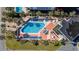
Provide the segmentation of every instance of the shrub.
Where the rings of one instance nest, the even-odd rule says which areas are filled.
[[[45,46],[49,45],[49,42],[48,41],[44,41],[43,43]]]
[[[36,40],[32,43],[37,46],[38,44],[39,46],[38,40]]]
[[[54,44],[54,46],[59,46],[60,44],[60,42],[59,41],[55,41]]]

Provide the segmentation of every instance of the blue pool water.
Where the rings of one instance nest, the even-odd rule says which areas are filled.
[[[22,7],[16,7],[16,13],[21,13],[22,11]]]
[[[33,22],[29,22],[27,23],[26,23],[22,29],[22,32],[27,33],[38,33],[40,30],[41,29],[46,25],[43,23],[37,23]]]

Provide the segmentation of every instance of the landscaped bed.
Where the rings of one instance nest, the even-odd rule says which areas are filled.
[[[17,41],[13,35],[14,34],[10,32],[6,32],[5,37],[6,41],[6,45],[8,49],[13,50],[49,50],[50,51],[57,50],[61,45],[59,41],[55,41],[53,42],[41,40],[39,41]],[[39,43],[40,41],[40,45]],[[12,36],[13,36],[13,37],[12,38]]]

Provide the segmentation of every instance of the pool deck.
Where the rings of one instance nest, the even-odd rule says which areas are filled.
[[[58,40],[60,38],[60,34],[59,36],[53,29],[58,25],[55,21],[48,20],[50,21],[45,21],[47,22],[43,21],[45,25],[38,33],[23,33],[20,29],[20,33],[19,36],[23,37],[24,34],[29,34],[27,35],[34,36],[41,37],[41,39],[46,40]],[[41,21],[28,21],[30,22],[34,22],[41,23]],[[45,29],[48,30],[48,34],[46,34],[44,33]],[[27,18],[26,22],[29,18],[30,17],[28,17],[24,18],[26,19]],[[22,27],[24,27],[23,25]],[[22,29],[22,28],[21,27],[21,29]],[[54,33],[51,33],[52,32]]]

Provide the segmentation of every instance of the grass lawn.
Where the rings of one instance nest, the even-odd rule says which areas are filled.
[[[15,50],[45,50],[52,51],[56,50],[61,46],[60,42],[58,42],[59,44],[57,47],[55,44],[51,43],[48,43],[50,44],[46,46],[44,45],[36,45],[38,46],[35,45],[31,42],[30,41],[26,42],[17,41],[16,39],[10,37],[9,35],[11,35],[11,33],[7,32],[10,34],[7,34],[6,38],[5,36],[6,41],[6,45],[8,49]],[[9,37],[7,37],[8,35]]]

